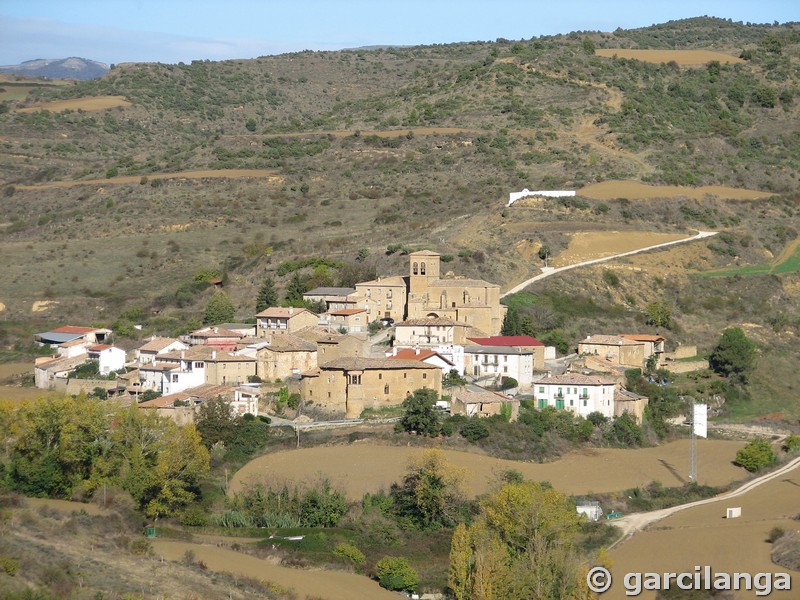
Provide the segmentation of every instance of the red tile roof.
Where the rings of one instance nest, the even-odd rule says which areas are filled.
[[[95,331],[95,328],[88,327],[68,326],[62,326],[52,330],[50,332],[57,333],[82,334],[87,334]]]
[[[446,358],[434,351],[425,349],[420,349],[417,353],[417,350],[410,348],[398,350],[396,354],[388,357],[392,359],[409,360],[423,361],[428,358],[435,356],[437,356],[449,364],[453,364]]]
[[[658,342],[665,341],[665,338],[659,335],[643,334],[620,334],[620,337],[637,341],[647,341]]]
[[[96,344],[98,345],[93,345],[86,348],[90,351],[101,352],[108,349],[112,348],[114,346],[107,344]]]
[[[519,335],[517,336],[494,336],[482,338],[467,338],[471,341],[479,345],[488,346],[512,346],[516,347],[521,346],[545,346],[545,344],[538,340],[530,336],[524,335]]]
[[[361,313],[366,312],[366,309],[341,309],[343,310],[332,311],[327,314],[334,316],[348,316]]]

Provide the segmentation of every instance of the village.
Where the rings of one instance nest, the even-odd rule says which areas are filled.
[[[254,323],[225,323],[203,327],[179,338],[153,337],[129,352],[113,344],[111,329],[65,325],[34,336],[37,343],[51,348],[55,354],[35,359],[35,386],[72,395],[84,393],[110,397],[156,411],[180,424],[190,423],[203,402],[221,396],[235,413],[285,417],[284,406],[275,406],[278,390],[294,400],[288,419],[298,422],[359,419],[367,408],[373,412],[398,406],[418,388],[435,390],[442,411],[469,416],[507,415],[515,420],[521,399],[529,399],[538,410],[550,406],[585,417],[596,412],[609,419],[627,412],[640,424],[649,399],[624,389],[625,369],[655,370],[670,359],[686,356],[686,348],[671,356],[665,352],[665,338],[659,335],[633,333],[588,335],[571,355],[557,358],[556,349],[526,335],[500,335],[507,307],[503,305],[498,284],[441,273],[441,255],[425,250],[408,254],[408,274],[358,283],[352,288],[320,287],[304,293],[304,300],[327,309],[319,315],[306,308],[272,306],[256,314]]]

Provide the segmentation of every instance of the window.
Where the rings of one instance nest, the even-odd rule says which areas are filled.
[[[378,375],[378,379],[381,380],[382,378],[382,373],[379,373]]]
[[[384,387],[384,394],[389,394],[389,386],[387,383]]]
[[[362,381],[361,380],[361,374],[355,374],[351,375],[348,375],[348,383],[352,385],[361,385]]]
[[[172,382],[177,383],[178,381],[179,376],[177,374],[173,374],[172,377]]]
[[[583,401],[583,407],[586,407],[587,405],[587,401],[585,398]]]
[[[506,366],[503,367],[503,372],[506,373],[508,373],[508,367]]]
[[[422,262],[420,266],[420,274],[425,275],[426,273],[426,266],[424,262]]]
[[[404,379],[407,378],[407,373],[404,373],[403,375]]]
[[[545,393],[545,389],[544,386],[540,386],[539,389],[539,393]]]
[[[392,290],[390,289],[388,290],[387,291],[387,298],[392,298]]]
[[[414,262],[412,268],[412,273],[415,275],[419,274],[418,273],[418,263]]]
[[[202,368],[204,367],[204,363],[202,362],[195,362],[194,364],[194,368]]]
[[[423,373],[422,375],[422,379],[424,380],[427,379],[427,373]]]
[[[588,397],[588,390],[587,388],[583,388],[583,395],[584,397]]]

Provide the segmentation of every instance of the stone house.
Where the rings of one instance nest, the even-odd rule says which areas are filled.
[[[364,308],[367,312],[368,322],[385,318],[391,318],[398,322],[405,318],[407,295],[407,285],[404,277],[392,276],[355,284],[356,292],[357,307]]]
[[[306,327],[296,333],[297,337],[316,345],[317,351],[317,360],[318,364],[344,358],[364,356],[369,352],[365,339],[352,335],[339,333],[332,329],[320,326]]]
[[[326,325],[337,330],[344,330],[349,333],[355,333],[366,332],[368,329],[369,316],[366,309],[362,308],[352,308],[348,309],[336,310],[321,314],[320,321]]]
[[[264,341],[253,344],[239,352],[255,357],[256,363],[256,375],[264,381],[282,380],[305,371],[314,370],[317,366],[317,345],[291,334],[275,335]]]
[[[643,421],[644,412],[649,402],[649,398],[642,396],[618,386],[615,388],[614,403],[614,417],[620,416],[627,411],[635,420],[640,426]]]
[[[650,355],[646,353],[646,345],[638,341],[620,336],[610,335],[589,335],[578,344],[578,355],[596,355],[609,361],[630,368],[644,368],[647,360]]]
[[[615,381],[605,378],[573,373],[567,373],[563,375],[555,376],[536,381],[534,385],[534,395],[537,408],[543,408],[550,406],[560,409],[567,410],[584,417],[593,412],[599,412],[609,419],[615,415]]]
[[[306,327],[317,325],[319,321],[318,316],[307,309],[303,308],[281,307],[271,307],[261,312],[256,315],[257,325],[257,337],[262,338],[267,337],[273,333],[294,333]]]
[[[348,308],[354,308],[357,301],[354,297],[358,295],[355,288],[347,287],[317,287],[303,294],[303,299],[309,302],[319,303],[324,302],[326,311],[337,310]]]
[[[456,415],[486,417],[503,413],[504,407],[508,412],[511,421],[516,421],[519,414],[519,401],[503,394],[486,390],[478,392],[461,388],[451,392],[450,413]]]
[[[357,418],[365,408],[379,409],[401,404],[405,398],[420,388],[429,388],[441,395],[442,372],[439,367],[422,362],[392,359],[352,358],[343,358],[322,364],[314,371],[303,373],[298,381],[293,384],[304,400],[312,402],[323,411],[348,418]]]

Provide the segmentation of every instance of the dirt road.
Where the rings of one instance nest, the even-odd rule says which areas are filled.
[[[612,548],[646,527],[652,524],[680,511],[699,506],[726,501],[739,497],[768,482],[776,479],[792,471],[800,466],[800,456],[780,468],[746,483],[734,490],[718,496],[660,510],[643,513],[636,513],[625,516],[614,522],[624,531],[622,537],[610,547]]]
[[[521,283],[502,294],[501,298],[523,290],[529,285],[544,278],[569,270],[581,267],[605,262],[627,256],[633,255],[652,250],[695,241],[717,235],[718,232],[704,231],[698,231],[697,235],[686,238],[661,243],[622,253],[590,260],[583,261],[570,265],[556,268],[550,267],[542,268],[541,273]]]

